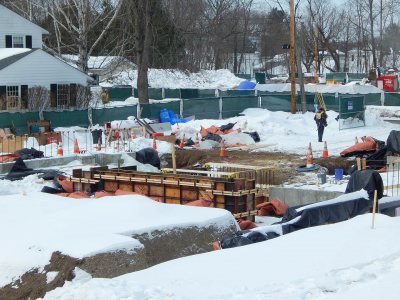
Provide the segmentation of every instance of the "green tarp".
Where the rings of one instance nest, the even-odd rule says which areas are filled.
[[[109,93],[109,100],[112,101],[123,101],[132,96],[132,87],[113,87],[108,89]]]
[[[94,109],[92,111],[92,118],[93,124],[99,124],[101,125],[107,122],[109,122],[115,120],[125,120],[130,116],[136,116],[137,114],[137,106],[135,105],[131,105],[133,106],[113,107],[112,108]]]
[[[242,97],[223,97],[222,100],[222,118],[228,118],[238,116],[239,113],[248,108],[257,108],[258,106],[258,97],[256,96],[247,96]]]
[[[155,100],[159,100],[163,99],[162,94],[162,88],[148,88],[148,95],[149,99]],[[138,89],[136,88],[134,88],[134,93],[133,93],[135,98],[138,98],[139,96]]]
[[[181,98],[180,95],[180,89],[164,89],[164,98]]]
[[[264,73],[260,73],[256,72],[255,75],[255,79],[256,83],[261,84],[265,84],[266,82],[266,73],[262,72]]]
[[[142,110],[141,114],[141,118],[158,119],[159,119],[159,114],[161,109],[166,109],[174,111],[174,112],[178,117],[180,113],[180,101],[172,101],[167,103],[162,103],[142,104],[140,105],[140,109]]]
[[[271,111],[281,111],[290,112],[291,99],[290,94],[289,94],[270,93],[272,94],[264,94],[261,98],[261,108],[267,109]]]
[[[196,119],[219,119],[219,98],[214,97],[212,98],[201,98],[195,99],[183,100],[183,117],[185,118],[194,115]]]
[[[385,98],[384,105],[387,106],[400,106],[400,93],[385,93]]]
[[[27,122],[30,121],[39,120],[39,114],[36,112],[29,112],[23,113],[17,112],[13,113],[7,112],[2,112],[4,113],[0,113],[0,128],[10,128],[14,127],[17,135],[21,135],[26,134],[28,130],[27,126]]]
[[[44,112],[44,119],[50,121],[53,128],[59,127],[63,127],[78,126],[86,127],[89,125],[88,116],[88,111],[86,110],[74,110],[76,111]]]

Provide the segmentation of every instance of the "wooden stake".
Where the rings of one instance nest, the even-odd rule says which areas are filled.
[[[362,164],[362,170],[366,170],[367,165],[366,164],[366,158],[362,158],[361,162]]]
[[[175,144],[173,143],[171,143],[171,146],[172,160],[173,174],[176,174],[176,159]]]
[[[376,210],[377,198],[377,190],[375,190],[374,193],[373,205],[372,216],[372,224],[371,229],[374,229],[375,215]]]

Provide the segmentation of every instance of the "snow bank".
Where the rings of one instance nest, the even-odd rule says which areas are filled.
[[[149,86],[153,88],[168,88],[172,89],[185,88],[216,89],[231,89],[236,87],[243,79],[237,77],[228,70],[224,69],[213,71],[215,70],[202,70],[198,73],[189,73],[178,70],[166,69],[150,69],[148,74]],[[137,87],[137,70],[132,70],[128,72],[122,72],[118,78],[99,84],[103,86],[122,85],[129,85]]]
[[[67,255],[77,258],[89,256],[99,253],[117,250],[133,251],[144,246],[138,241],[131,238],[132,234],[150,233],[155,229],[166,230],[178,227],[213,225],[219,228],[232,223],[233,218],[230,213],[222,209],[204,208],[159,203],[141,195],[129,196],[107,197],[99,199],[74,199],[41,193],[29,193],[29,195],[12,195],[0,197],[0,235],[1,239],[0,256],[0,287],[33,268],[42,267],[48,263],[53,251],[59,251]]]
[[[131,297],[135,299],[287,299],[398,299],[400,288],[396,281],[400,273],[400,218],[392,218],[377,214],[375,230],[370,230],[371,214],[366,214],[341,223],[306,229],[271,240],[242,247],[213,252],[179,259],[161,264],[149,269],[124,275],[113,279],[89,279],[85,277],[48,293],[44,299],[79,299],[84,295],[85,299],[125,299]],[[238,274],[238,264],[249,258],[249,252],[257,266],[250,271]],[[371,285],[376,288],[371,290]]]

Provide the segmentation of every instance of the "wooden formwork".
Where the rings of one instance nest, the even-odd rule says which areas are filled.
[[[120,190],[130,191],[147,196],[159,202],[175,204],[184,204],[196,200],[206,200],[211,202],[213,207],[226,209],[234,214],[254,210],[256,202],[256,195],[259,191],[255,187],[255,180],[243,178],[218,178],[181,174],[171,174],[147,173],[124,169],[115,169],[95,168],[88,171],[83,171],[79,169],[73,171],[73,176],[68,179],[73,182],[74,191],[81,191],[94,192],[97,190],[103,190],[109,192],[114,192],[119,189]]]
[[[254,179],[257,187],[262,188],[267,188],[267,187],[275,184],[275,168],[266,167],[260,166],[255,166],[238,164],[218,163],[207,163],[206,166],[210,169],[215,171],[218,173],[230,173],[232,178],[239,178]]]

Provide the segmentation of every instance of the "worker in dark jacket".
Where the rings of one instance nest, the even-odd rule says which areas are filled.
[[[314,119],[317,125],[318,135],[318,142],[322,142],[323,132],[324,134],[324,129],[327,125],[327,115],[324,108],[322,107],[320,107],[318,112],[315,113]]]

